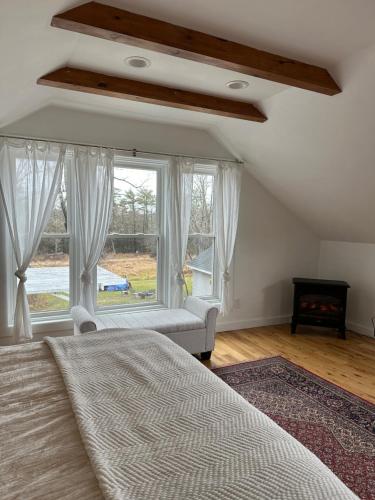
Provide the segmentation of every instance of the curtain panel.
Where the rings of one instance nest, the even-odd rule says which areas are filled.
[[[73,168],[75,197],[77,201],[77,214],[81,256],[82,260],[80,302],[90,313],[94,314],[96,296],[93,285],[93,272],[99,260],[105,244],[112,214],[114,170],[114,154],[112,149],[76,146],[73,152]]]
[[[179,157],[171,159],[169,174],[169,187],[168,191],[169,197],[168,223],[169,229],[169,261],[170,276],[169,307],[173,308],[177,308],[182,306],[184,299],[184,292],[186,289],[186,283],[184,275],[184,267],[189,231],[191,212],[193,183],[194,163],[194,159]]]
[[[229,313],[233,305],[233,299],[230,287],[231,276],[230,271],[234,250],[237,230],[239,211],[240,190],[241,184],[242,168],[238,165],[226,162],[219,162],[217,172],[215,187],[215,221],[216,249],[221,282],[220,291],[221,312],[223,316]]]
[[[26,272],[39,245],[42,235],[52,211],[61,182],[65,153],[65,146],[55,143],[16,139],[0,138],[0,189],[17,267],[15,274],[18,279],[16,302],[14,317],[14,335],[17,342],[32,339],[32,330],[29,307],[25,284],[27,280]]]

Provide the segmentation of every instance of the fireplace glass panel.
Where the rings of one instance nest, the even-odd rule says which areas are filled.
[[[338,317],[343,311],[342,302],[338,298],[331,296],[327,295],[315,294],[308,294],[302,295],[299,299],[299,311],[300,315],[307,316],[312,316],[316,318],[325,318],[329,317],[334,318]]]

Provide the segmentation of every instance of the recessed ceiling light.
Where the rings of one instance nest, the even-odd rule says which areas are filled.
[[[234,90],[238,90],[246,88],[250,85],[249,84],[247,81],[239,80],[233,80],[235,81],[230,81],[226,83],[226,86],[231,89]]]
[[[140,69],[148,67],[151,65],[151,61],[148,59],[144,57],[136,56],[132,56],[125,59],[125,63],[134,68]]]

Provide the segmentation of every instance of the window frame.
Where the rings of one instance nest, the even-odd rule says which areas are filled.
[[[68,229],[67,233],[43,233],[40,242],[44,239],[64,239],[68,239],[69,243],[69,301],[66,309],[58,311],[50,311],[30,312],[31,323],[34,324],[59,321],[70,318],[70,309],[76,302],[79,295],[79,288],[77,288],[75,281],[75,277],[77,273],[77,260],[75,257],[79,251],[73,243],[74,239],[76,224],[76,215],[74,195],[74,191],[72,188],[72,169],[69,163],[71,156],[67,152],[67,165],[63,167],[66,169],[66,179],[67,207]],[[6,237],[6,244],[7,254],[9,255],[8,266],[12,270],[8,280],[9,291],[8,304],[8,327],[14,326],[14,314],[16,303],[17,283],[17,279],[14,274],[17,268],[16,262],[12,245],[9,237]],[[6,229],[8,235],[8,230]]]
[[[216,161],[211,163],[196,163],[194,166],[194,170],[193,174],[204,175],[210,175],[213,177],[212,194],[212,230],[210,234],[198,233],[189,233],[189,237],[204,237],[211,238],[213,242],[213,257],[212,280],[212,295],[195,296],[206,301],[211,301],[216,303],[219,299],[220,295],[220,291],[219,268],[217,256],[217,252],[215,218],[216,204],[215,193],[217,178],[217,165]]]
[[[138,304],[124,304],[96,307],[95,313],[99,316],[114,313],[161,309],[166,307],[169,302],[170,288],[169,249],[167,234],[168,226],[167,216],[168,202],[168,163],[170,159],[168,155],[158,158],[148,155],[134,157],[120,153],[115,153],[114,167],[119,167],[155,171],[157,175],[157,189],[156,206],[158,229],[158,233],[142,234],[116,234],[116,238],[130,237],[155,237],[157,241],[157,300],[150,302],[142,302]],[[67,238],[69,242],[69,278],[70,282],[69,299],[69,305],[66,310],[58,311],[32,312],[31,317],[32,324],[36,327],[35,331],[48,331],[48,323],[58,323],[61,330],[68,328],[71,320],[70,313],[70,308],[78,303],[81,285],[80,280],[80,274],[82,263],[79,241],[79,230],[77,220],[77,201],[74,194],[73,183],[72,155],[67,152],[66,170],[67,207],[68,213],[68,232],[63,234],[43,233],[42,238]],[[219,300],[221,283],[217,255],[215,216],[216,205],[215,200],[215,187],[217,176],[217,161],[207,161],[203,163],[194,163],[194,174],[204,174],[213,176],[213,186],[212,205],[213,217],[211,234],[201,234],[201,236],[212,238],[214,243],[212,286],[212,295],[198,297],[204,300],[215,303]],[[17,280],[14,275],[16,264],[10,240],[7,236],[5,243],[8,269],[13,271],[7,274],[8,291],[8,325],[13,327],[13,320],[16,298]],[[95,268],[93,275],[93,286],[95,298],[97,293],[97,273]]]
[[[122,304],[97,307],[97,268],[95,267],[93,274],[93,283],[95,294],[95,312],[99,315],[111,313],[151,309],[164,307],[167,302],[167,271],[165,254],[168,250],[165,243],[166,212],[165,207],[166,177],[165,172],[167,164],[165,160],[156,160],[152,158],[115,155],[114,167],[138,170],[147,170],[156,172],[156,211],[158,232],[154,233],[137,233],[133,234],[123,233],[112,233],[116,239],[133,238],[137,237],[142,238],[152,237],[156,238],[157,250],[157,300],[135,304]]]

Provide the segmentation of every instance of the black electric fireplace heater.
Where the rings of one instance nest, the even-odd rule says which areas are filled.
[[[291,326],[291,333],[295,334],[298,325],[308,325],[335,328],[340,332],[340,337],[346,339],[346,314],[347,292],[350,285],[344,281],[340,281],[300,278],[293,278],[294,290],[294,304],[292,321]]]

